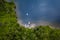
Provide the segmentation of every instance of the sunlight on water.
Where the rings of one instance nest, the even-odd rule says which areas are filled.
[[[28,13],[25,14],[28,16]]]

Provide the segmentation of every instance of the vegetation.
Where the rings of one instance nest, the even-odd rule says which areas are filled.
[[[4,0],[0,0],[0,40],[60,40],[60,29],[55,29],[51,28],[48,26],[39,26],[34,28],[28,29],[30,28],[26,28],[22,26],[19,26],[18,22],[17,24],[17,19],[15,9],[15,4],[12,2],[7,2]]]

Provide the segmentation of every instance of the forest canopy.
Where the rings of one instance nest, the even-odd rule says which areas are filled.
[[[60,40],[60,29],[52,28],[48,26],[38,26],[34,28],[28,29],[30,28],[26,28],[18,24],[17,21],[16,10],[15,12],[16,7],[14,3],[15,2],[8,2],[4,0],[0,0],[0,40]]]

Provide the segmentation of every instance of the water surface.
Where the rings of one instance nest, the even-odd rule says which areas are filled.
[[[32,24],[37,25],[53,25],[59,27],[60,25],[60,0],[15,0],[16,6],[16,10],[18,18],[18,20],[19,20],[21,24],[26,25],[27,24],[28,25]]]

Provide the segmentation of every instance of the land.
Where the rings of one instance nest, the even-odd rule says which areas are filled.
[[[17,23],[16,10],[15,12],[16,7],[13,1],[11,2],[7,2],[4,0],[0,0],[0,40],[60,40],[60,29],[52,28],[48,26],[37,26],[34,28],[28,29],[30,28],[26,28],[22,26]]]

